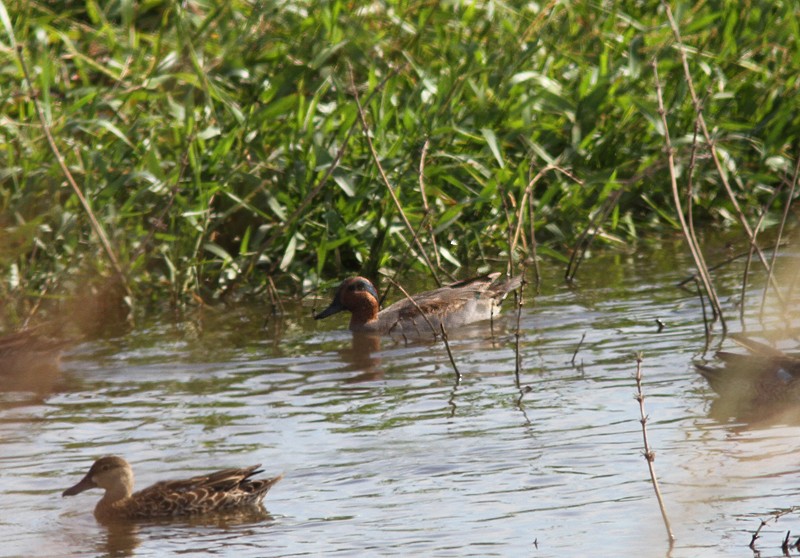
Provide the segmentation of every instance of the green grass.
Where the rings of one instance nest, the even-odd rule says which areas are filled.
[[[9,300],[4,317],[18,320],[48,296],[60,301],[89,288],[118,300],[125,291],[106,282],[115,275],[98,237],[49,148],[12,44],[18,42],[54,140],[107,236],[138,304],[145,306],[257,293],[269,276],[284,292],[297,292],[350,273],[425,267],[379,173],[362,129],[350,79],[351,70],[378,157],[406,215],[430,257],[448,271],[506,261],[525,190],[533,176],[551,162],[567,172],[549,171],[534,185],[532,210],[520,211],[524,234],[511,255],[518,260],[530,255],[530,215],[543,253],[562,260],[590,220],[617,189],[624,190],[595,242],[634,244],[641,235],[674,230],[676,221],[650,61],[658,64],[679,171],[685,182],[692,150],[695,115],[672,32],[660,2],[543,2],[539,3],[395,1],[358,2],[130,1],[6,2],[0,38],[0,103],[0,227],[4,240],[0,253],[0,299]],[[708,123],[743,208],[752,223],[774,192],[791,181],[800,130],[798,25],[793,2],[735,2],[671,3],[689,54],[690,71]],[[693,178],[695,220],[733,223],[731,205],[702,141]],[[425,143],[424,181],[428,211],[420,191],[419,165]],[[786,203],[785,194],[771,201],[774,211]]]

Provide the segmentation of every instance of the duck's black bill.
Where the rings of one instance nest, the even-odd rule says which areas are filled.
[[[344,310],[344,308],[335,300],[330,306],[321,312],[314,316],[314,319],[322,319],[335,314]]]

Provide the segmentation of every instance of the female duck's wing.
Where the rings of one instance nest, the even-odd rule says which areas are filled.
[[[121,504],[127,517],[146,518],[196,514],[228,509],[248,505],[261,503],[268,490],[282,477],[253,480],[249,477],[262,472],[257,465],[247,468],[222,470],[211,474],[198,476],[183,480],[162,481],[134,494]]]

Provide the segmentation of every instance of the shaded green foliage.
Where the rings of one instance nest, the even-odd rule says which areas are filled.
[[[49,149],[11,44],[16,39],[34,76],[33,85],[59,149],[108,234],[139,300],[162,300],[167,292],[177,304],[195,292],[207,299],[261,285],[268,274],[284,289],[357,271],[421,267],[421,261],[380,176],[361,126],[350,81],[351,69],[378,156],[407,216],[429,253],[450,270],[507,254],[522,197],[533,175],[551,162],[569,173],[551,170],[534,186],[533,203],[537,239],[553,254],[563,253],[616,189],[625,190],[598,238],[612,242],[633,242],[643,232],[676,226],[650,61],[658,62],[679,169],[685,179],[692,150],[695,115],[671,31],[659,2],[566,3],[436,2],[131,1],[66,0],[61,2],[6,2],[0,71],[0,210],[2,295],[34,300],[43,292],[71,293],[86,287],[86,277],[108,277],[110,268],[82,210]],[[794,2],[717,2],[674,4],[704,114],[750,218],[791,175],[800,130],[797,89],[800,52]],[[695,218],[729,221],[731,209],[707,150],[700,144],[694,179]],[[419,180],[420,157],[427,140],[424,182],[430,210],[424,209]],[[513,257],[526,257],[529,246],[521,242]]]

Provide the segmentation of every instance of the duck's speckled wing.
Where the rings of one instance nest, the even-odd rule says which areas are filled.
[[[251,480],[250,477],[261,472],[257,465],[248,468],[223,470],[207,475],[199,476],[184,480],[162,481],[134,494],[128,499],[115,505],[119,513],[129,518],[151,518],[198,514],[231,509],[248,505],[257,505],[262,501],[268,491],[282,476],[266,479]]]
[[[393,332],[399,328],[406,332],[410,330],[429,333],[432,325],[437,335],[442,320],[448,327],[464,324],[483,319],[488,319],[507,293],[517,288],[521,282],[521,277],[497,281],[501,273],[492,273],[461,281],[433,290],[413,295],[413,302],[407,298],[401,299],[380,312],[379,318],[382,328],[387,332]],[[420,312],[427,317],[427,322]]]

